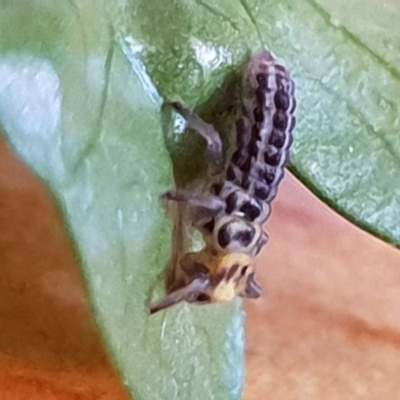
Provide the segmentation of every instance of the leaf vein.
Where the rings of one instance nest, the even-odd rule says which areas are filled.
[[[99,143],[101,136],[103,121],[104,113],[108,95],[108,91],[109,87],[111,70],[112,66],[112,62],[114,51],[114,42],[112,41],[107,53],[104,66],[105,73],[103,89],[102,89],[98,115],[96,124],[90,139],[88,143],[82,151],[77,160],[73,169],[74,173],[75,173],[80,169],[84,162],[96,149]]]
[[[247,0],[239,0],[241,5],[245,12],[248,16],[250,20],[255,28],[261,45],[262,46],[264,45],[264,41],[263,41],[260,29],[256,20],[254,16],[251,11],[250,7],[247,2]]]

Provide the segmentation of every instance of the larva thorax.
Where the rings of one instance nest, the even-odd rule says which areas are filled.
[[[263,50],[251,60],[244,77],[242,99],[242,114],[236,125],[235,139],[233,148],[229,155],[226,167],[223,172],[208,181],[205,192],[200,195],[175,192],[168,194],[168,199],[187,203],[192,225],[202,232],[205,243],[204,249],[197,253],[190,253],[181,257],[176,281],[170,294],[162,302],[152,307],[152,313],[182,301],[197,303],[207,303],[232,300],[236,296],[255,298],[261,296],[261,288],[254,280],[255,269],[254,258],[268,241],[268,236],[261,227],[270,215],[271,203],[275,197],[289,159],[296,121],[294,114],[296,103],[294,96],[295,86],[286,68],[276,62],[270,53]],[[213,128],[178,103],[174,103],[174,107],[188,122],[189,126],[205,138],[208,144],[208,155],[216,166],[221,164],[222,156],[216,149],[221,148],[221,142],[218,134]]]

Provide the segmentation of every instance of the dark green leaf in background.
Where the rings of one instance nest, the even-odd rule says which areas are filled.
[[[263,46],[269,49],[290,68],[297,83],[299,120],[292,168],[300,178],[335,208],[360,225],[391,242],[400,245],[400,190],[399,81],[400,9],[394,0],[375,2],[314,1],[186,0],[98,1],[0,0],[0,124],[11,145],[36,174],[47,183],[62,211],[66,225],[75,244],[100,329],[125,383],[136,399],[239,399],[243,382],[243,322],[240,302],[201,308],[184,305],[150,318],[145,310],[150,297],[162,296],[163,274],[171,253],[171,222],[166,218],[158,200],[159,194],[173,186],[172,154],[176,163],[186,147],[181,145],[189,134],[183,134],[179,121],[163,108],[164,101],[180,100],[190,107],[205,105],[215,95],[223,98],[227,80],[241,69],[248,55]],[[225,122],[210,120],[218,126],[227,128],[235,118],[228,109]],[[198,170],[195,159],[189,169]]]

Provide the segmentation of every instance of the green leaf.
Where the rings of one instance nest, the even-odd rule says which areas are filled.
[[[170,311],[149,317],[146,307],[150,298],[162,295],[163,274],[171,254],[171,221],[166,218],[158,200],[160,193],[178,183],[186,182],[201,173],[201,140],[182,131],[180,121],[161,105],[165,101],[180,100],[190,107],[199,106],[203,114],[228,138],[238,104],[238,76],[248,55],[263,46],[271,50],[289,67],[297,83],[299,124],[296,136],[292,168],[303,181],[332,206],[363,227],[391,242],[400,245],[400,138],[398,134],[400,83],[398,48],[400,31],[395,0],[343,2],[314,1],[186,0],[103,0],[30,0],[0,0],[0,123],[5,135],[18,154],[48,186],[60,208],[80,261],[98,324],[124,382],[136,399],[239,399],[243,381],[243,320],[240,302],[200,308],[183,304]]]

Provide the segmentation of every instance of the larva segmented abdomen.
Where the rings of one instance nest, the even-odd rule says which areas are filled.
[[[293,133],[296,122],[294,114],[296,103],[294,96],[295,86],[286,68],[276,62],[269,52],[263,50],[252,60],[245,75],[243,91],[243,116],[237,123],[236,149],[232,156],[226,175],[226,179],[238,186],[256,199],[269,203],[275,198],[279,184],[284,174],[284,169],[289,161],[290,150],[293,140]]]
[[[269,238],[260,228],[270,215],[272,201],[275,197],[284,174],[284,169],[289,161],[290,153],[296,121],[294,114],[296,103],[294,96],[295,86],[286,68],[276,62],[269,52],[262,51],[252,59],[245,75],[242,100],[243,114],[236,124],[236,144],[223,181],[213,185],[211,189],[213,193],[223,199],[226,204],[225,210],[204,227],[211,231],[213,247],[218,251],[257,254]]]

